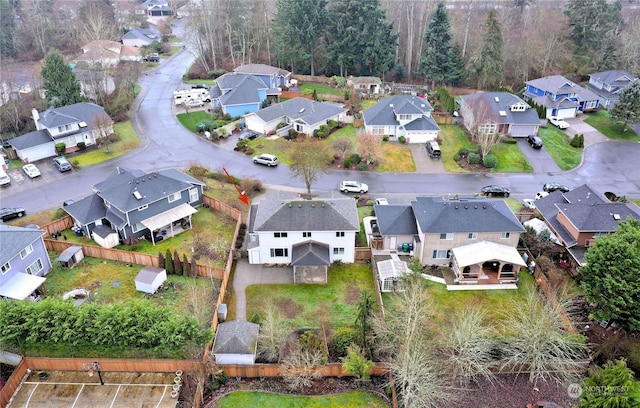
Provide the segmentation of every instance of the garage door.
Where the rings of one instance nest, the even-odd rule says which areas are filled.
[[[537,133],[537,126],[529,125],[531,126],[521,125],[513,125],[511,129],[511,136],[514,137],[525,137],[528,135]]]
[[[34,162],[43,159],[55,156],[55,142],[52,142],[28,148],[18,150],[17,153],[18,157],[24,162]]]

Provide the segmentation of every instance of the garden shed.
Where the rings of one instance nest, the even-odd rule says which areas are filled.
[[[137,275],[135,279],[135,284],[136,290],[151,294],[155,293],[160,286],[167,280],[166,270],[162,268],[151,266],[145,266]]]
[[[376,262],[378,280],[378,284],[381,292],[385,292],[402,291],[403,290],[401,279],[404,274],[408,273],[409,269],[407,263],[398,259],[392,259]]]
[[[72,268],[79,262],[84,258],[82,247],[78,246],[70,246],[61,253],[57,259],[60,263],[63,268]]]
[[[257,347],[259,328],[258,324],[253,323],[242,320],[234,320],[229,322],[225,322],[218,325],[212,351],[215,357],[216,364],[231,364],[254,365]]]
[[[102,247],[107,248],[113,248],[119,244],[119,238],[118,233],[114,230],[110,228],[105,225],[97,225],[92,231],[92,238],[96,243]]]

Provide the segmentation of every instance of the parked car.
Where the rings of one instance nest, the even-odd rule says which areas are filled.
[[[278,160],[276,156],[269,154],[261,154],[261,155],[253,157],[253,160],[254,164],[259,164],[266,165],[269,167],[274,167],[278,165]]]
[[[541,137],[534,135],[528,135],[527,138],[528,143],[535,149],[539,149],[543,147],[543,142],[541,138]]]
[[[159,54],[157,53],[152,53],[143,57],[143,62],[159,62]]]
[[[1,218],[3,222],[4,221],[15,218],[19,218],[25,215],[26,213],[25,209],[23,208],[3,208],[1,209],[0,210],[0,220]]]
[[[340,191],[344,193],[349,192],[361,193],[362,194],[368,192],[368,187],[366,184],[358,182],[359,181],[342,181],[340,185]]]
[[[41,174],[39,170],[34,164],[30,163],[25,165],[22,168],[25,174],[30,178],[34,178],[40,176]]]
[[[543,191],[550,193],[559,190],[563,192],[564,193],[569,191],[571,189],[567,186],[559,183],[553,182],[548,182],[550,183],[545,183],[543,187]]]
[[[250,130],[246,129],[248,130],[244,130],[239,136],[239,140],[252,140],[257,138],[258,137],[258,133],[256,131]]]
[[[523,199],[522,202],[523,206],[526,208],[534,210],[536,209],[535,203],[533,199]]]
[[[570,127],[570,126],[567,122],[562,119],[552,116],[548,118],[549,122],[560,129],[566,129]]]
[[[437,141],[428,141],[426,144],[426,148],[428,153],[431,158],[436,159],[440,159],[441,155],[441,151],[439,145]]]
[[[0,186],[6,186],[11,184],[11,180],[2,167],[0,167]]]
[[[535,199],[538,200],[545,197],[549,195],[549,193],[544,191],[543,191],[536,193]]]
[[[76,202],[72,199],[68,199],[63,202],[63,207],[66,206],[68,206],[73,204]]]
[[[205,102],[201,100],[195,99],[190,99],[185,102],[185,106],[189,108],[201,107],[204,106]]]
[[[510,193],[510,190],[504,187],[503,187],[496,185],[488,185],[490,186],[486,186],[481,189],[482,194],[486,196],[500,196],[509,197]]]
[[[210,87],[208,85],[202,84],[194,84],[190,87],[193,89],[209,89]]]
[[[54,164],[60,172],[64,172],[72,170],[72,167],[68,160],[64,157],[60,156],[53,159]]]
[[[388,200],[385,198],[378,198],[375,200],[375,204],[378,205],[388,205]]]

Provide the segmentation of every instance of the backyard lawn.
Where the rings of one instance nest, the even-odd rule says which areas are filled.
[[[192,132],[197,133],[196,127],[199,123],[212,120],[212,115],[205,110],[198,111],[192,111],[188,113],[182,113],[177,115],[178,121],[186,128]]]
[[[374,283],[371,270],[366,264],[355,263],[329,267],[328,276],[328,284],[324,285],[309,284],[305,285],[284,284],[274,285],[252,285],[246,288],[247,306],[247,317],[250,319],[261,314],[267,304],[272,304],[278,308],[282,317],[294,328],[320,328],[323,321],[329,321],[332,328],[352,326],[356,312],[356,306],[362,290],[367,290],[373,297],[375,292]]]
[[[231,393],[218,400],[215,405],[216,408],[254,407],[269,408],[377,408],[388,407],[388,404],[379,396],[360,391],[337,395],[327,396],[299,396],[285,395],[261,392],[253,392],[241,391]]]
[[[587,118],[585,122],[592,126],[610,139],[640,141],[640,136],[635,133],[633,129],[627,127],[626,133],[622,131],[623,127],[622,123],[617,123],[610,120],[609,112],[606,110],[600,110],[597,112],[591,113],[587,113]]]
[[[104,148],[98,148],[98,149],[76,155],[68,159],[71,161],[78,161],[81,168],[106,161],[124,154],[134,149],[139,146],[140,140],[133,128],[130,121],[123,122],[114,124],[114,131],[120,136],[120,140],[109,145],[109,152],[107,153]]]
[[[546,128],[539,128],[539,134],[542,138],[544,143],[544,147],[561,170],[567,170],[575,168],[581,161],[583,150],[579,148],[575,148],[570,145],[570,139],[567,134],[553,126],[549,126]]]
[[[315,84],[305,84],[300,85],[301,94],[312,94],[315,89],[317,94],[326,94],[343,95],[346,89],[337,88],[330,86],[326,86]]]

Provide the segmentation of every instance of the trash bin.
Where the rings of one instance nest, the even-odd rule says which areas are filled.
[[[409,244],[407,243],[403,243],[402,246],[402,252],[406,252],[405,253],[409,252]]]

